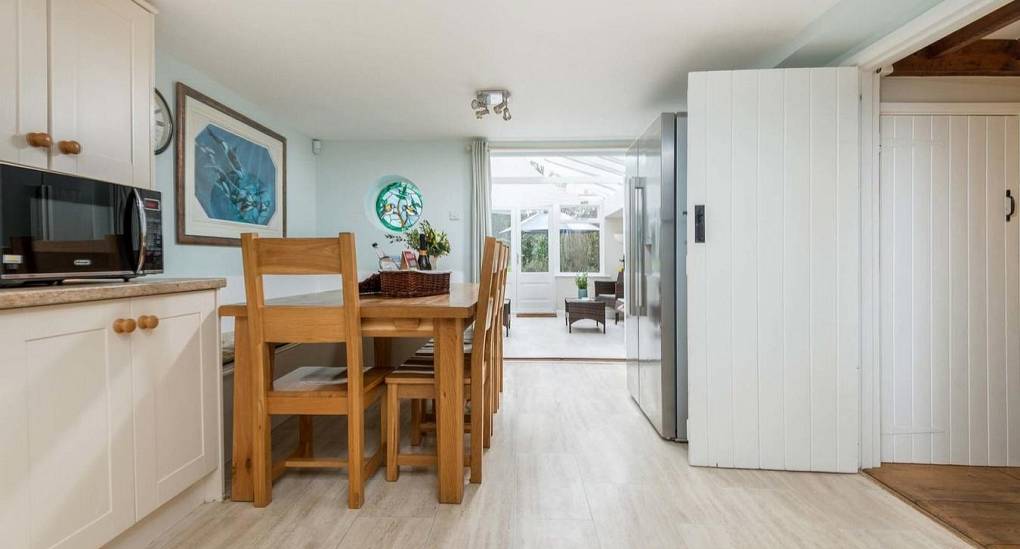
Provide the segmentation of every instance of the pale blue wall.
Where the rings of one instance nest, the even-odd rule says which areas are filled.
[[[242,95],[219,84],[212,76],[205,74],[161,51],[157,43],[156,66],[156,86],[174,110],[175,106],[174,86],[178,80],[287,137],[287,215],[289,236],[308,236],[316,233],[316,162],[311,150],[311,138],[291,129],[285,121],[271,115],[246,99]],[[156,187],[162,194],[165,206],[163,215],[165,250],[165,276],[219,276],[228,278],[228,288],[220,295],[223,301],[239,300],[243,294],[240,247],[181,245],[176,242],[174,162],[174,143],[169,148],[155,159],[155,173]],[[287,293],[287,289],[281,288],[276,293]]]
[[[380,177],[398,174],[413,181],[423,192],[425,217],[438,229],[448,232],[452,248],[451,256],[441,259],[439,269],[455,271],[457,277],[470,276],[469,258],[471,163],[467,140],[430,140],[423,141],[325,141],[318,162],[317,228],[320,235],[335,234],[342,231],[355,232],[357,239],[359,270],[364,272],[376,269],[377,260],[370,246],[372,242],[386,243],[383,230],[373,223],[366,210],[365,198]],[[393,254],[398,251],[394,245],[386,249]],[[459,220],[449,220],[451,211]]]

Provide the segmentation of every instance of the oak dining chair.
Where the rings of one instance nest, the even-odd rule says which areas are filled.
[[[500,308],[494,301],[496,290],[495,283],[499,279],[497,267],[504,262],[502,247],[491,237],[484,242],[479,291],[471,344],[465,344],[465,399],[471,402],[470,418],[465,425],[465,430],[469,435],[469,452],[467,461],[472,484],[482,481],[482,456],[486,429],[491,427],[491,410],[493,342],[492,334],[502,332],[498,315]],[[410,359],[399,368],[386,376],[387,442],[386,478],[390,481],[398,480],[400,466],[428,466],[437,464],[437,456],[433,453],[400,453],[399,448],[399,437],[400,400],[412,400],[412,445],[421,435],[422,403],[436,398],[434,364],[431,356],[421,355]]]
[[[490,332],[486,340],[487,348],[484,355],[487,366],[486,371],[486,394],[488,401],[485,418],[486,426],[483,438],[483,447],[489,449],[494,432],[493,425],[493,415],[498,412],[502,387],[503,365],[503,341],[504,335],[500,328],[498,320],[504,316],[506,302],[505,297],[510,251],[509,246],[497,239],[495,246],[492,300],[493,304],[492,315],[498,321],[489,326]],[[426,404],[433,401],[412,399],[411,418],[411,446],[420,446],[423,435],[435,431],[434,413],[431,418],[426,412]],[[434,346],[431,342],[421,348],[405,365],[417,367],[432,365]],[[472,350],[471,339],[465,336],[465,355],[470,354]]]
[[[364,438],[365,409],[383,397],[385,375],[391,370],[377,367],[364,370],[355,242],[353,233],[341,233],[335,238],[259,238],[257,234],[247,233],[242,236],[242,247],[250,353],[254,369],[253,468],[252,477],[255,507],[264,507],[272,501],[272,481],[289,468],[346,468],[348,475],[348,507],[358,509],[364,502],[364,481],[379,468],[385,455],[385,436],[377,452],[365,460]],[[340,275],[343,304],[332,306],[267,305],[263,289],[264,275]],[[346,367],[328,366],[300,367],[274,381],[270,345],[276,343],[344,343],[346,347]],[[347,416],[347,459],[313,456],[311,416]],[[298,446],[289,457],[277,463],[272,462],[271,418],[275,415],[300,415]],[[385,406],[380,405],[380,412],[385,417]],[[382,416],[381,425],[387,424]]]

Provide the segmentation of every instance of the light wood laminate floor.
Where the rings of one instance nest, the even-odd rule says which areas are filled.
[[[694,468],[688,465],[686,446],[660,440],[627,396],[624,364],[533,363],[507,362],[504,406],[497,416],[492,448],[486,452],[484,484],[467,486],[462,505],[438,505],[434,473],[404,469],[397,483],[386,482],[381,471],[367,483],[364,508],[354,511],[346,509],[346,485],[342,471],[290,472],[274,485],[274,500],[268,508],[258,510],[247,503],[211,503],[202,506],[154,543],[154,547],[209,548],[367,548],[600,547],[604,548],[761,547],[968,547],[947,530],[862,475],[819,474]],[[342,435],[341,421],[322,418],[315,422],[322,451],[337,452]],[[294,437],[290,422],[273,433],[287,451]],[[369,425],[377,440],[377,416],[373,409]]]

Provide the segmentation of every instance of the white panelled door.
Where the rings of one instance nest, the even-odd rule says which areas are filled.
[[[882,152],[881,177],[881,325],[882,461],[944,464],[1020,466],[1020,352],[1020,222],[1016,215],[1005,221],[1010,205],[1007,191],[1015,198],[1020,192],[1020,120],[1017,116],[883,115],[881,119]]]
[[[515,289],[513,293],[515,301],[512,305],[513,313],[538,314],[550,314],[555,312],[555,281],[552,262],[554,247],[551,221],[554,213],[551,205],[543,207],[514,209],[514,240],[517,249],[512,248],[515,258],[512,273]]]
[[[704,205],[704,242],[696,242],[695,215],[688,215],[689,457],[693,465],[766,469],[856,472],[859,464],[860,269],[859,116],[859,74],[856,67],[691,73],[689,81],[688,213]]]

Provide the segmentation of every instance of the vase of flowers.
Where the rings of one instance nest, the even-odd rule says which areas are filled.
[[[424,220],[410,229],[400,234],[387,234],[386,237],[390,243],[400,245],[408,249],[419,250],[420,235],[424,234],[429,257],[433,270],[438,270],[438,260],[451,252],[451,246],[446,232],[437,230],[432,226],[428,220]]]
[[[575,281],[578,291],[578,298],[581,299],[587,298],[588,280],[588,273],[584,272],[578,273],[575,277]]]

